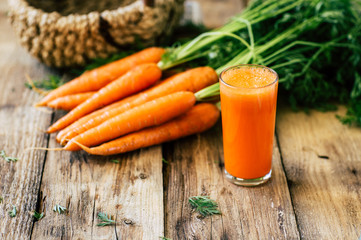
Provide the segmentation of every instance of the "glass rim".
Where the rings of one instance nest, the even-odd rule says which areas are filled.
[[[260,89],[268,87],[273,85],[278,82],[279,78],[279,77],[276,71],[270,68],[263,65],[251,64],[237,64],[239,65],[234,65],[226,68],[220,73],[219,78],[221,80],[221,84],[222,83],[229,87],[237,89]],[[263,86],[257,87],[244,87],[236,86],[229,84],[222,79],[222,75],[227,71],[234,68],[238,68],[236,67],[253,67],[264,68],[268,70],[274,74],[275,76],[275,80],[268,84]]]

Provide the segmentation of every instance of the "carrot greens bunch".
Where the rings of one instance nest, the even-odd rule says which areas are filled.
[[[336,108],[331,103],[335,101],[348,104],[349,108],[347,115],[339,118],[345,123],[354,123],[361,125],[361,61],[361,0],[254,0],[243,12],[235,16],[223,27],[202,34],[196,38],[176,48],[169,48],[159,65],[166,68],[186,63],[193,63],[206,64],[215,68],[218,74],[229,66],[248,63],[265,65],[276,70],[279,75],[281,96],[285,96],[294,108],[301,106],[306,108],[310,107],[322,110],[328,110]],[[219,84],[217,83],[196,93],[197,98],[208,100],[219,95]]]

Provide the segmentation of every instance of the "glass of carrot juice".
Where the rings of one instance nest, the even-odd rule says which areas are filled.
[[[222,118],[223,140],[225,175],[228,180],[235,184],[245,186],[253,186],[261,184],[267,181],[271,176],[271,171],[276,111],[278,83],[278,76],[275,71],[267,67],[258,65],[245,64],[230,67],[224,70],[220,75],[221,114]]]

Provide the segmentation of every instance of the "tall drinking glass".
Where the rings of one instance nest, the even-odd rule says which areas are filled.
[[[222,117],[223,139],[225,174],[226,178],[237,185],[249,186],[253,186],[261,184],[267,181],[271,176],[272,156],[275,124],[278,81],[278,74],[273,70],[264,66],[246,64],[226,68],[220,75],[220,88]]]

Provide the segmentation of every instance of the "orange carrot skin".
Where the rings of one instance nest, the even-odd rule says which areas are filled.
[[[151,100],[172,93],[179,91],[187,91],[196,92],[208,86],[218,82],[218,77],[215,71],[209,67],[198,67],[176,75],[169,78],[157,85],[140,93],[117,102],[103,109],[98,110],[99,113],[95,112],[88,116],[86,116],[73,124],[63,132],[56,137],[58,141],[63,144],[66,142],[66,139],[70,139],[85,131],[98,125],[110,118],[119,114],[127,110]]]
[[[135,94],[105,107],[97,110],[81,118],[70,125],[61,131],[59,133],[56,138],[57,141],[63,145],[65,145],[67,141],[76,136],[92,128],[97,126],[108,119],[117,115],[137,105],[133,103],[133,99],[134,101],[139,94]],[[121,110],[114,114],[114,108],[115,109]],[[146,101],[141,102],[145,103]],[[140,105],[141,103],[137,104]]]
[[[106,112],[109,110],[118,103],[123,101],[124,100],[120,100],[120,101],[104,107],[93,112],[79,119],[59,132],[56,137],[56,139],[59,143],[63,144],[62,142],[67,138],[66,134],[79,126],[81,126],[84,124],[85,124],[92,119],[96,118],[97,116]],[[131,98],[131,97],[132,96],[128,97],[125,99]]]
[[[195,106],[190,110],[184,114],[159,126],[148,128],[119,138],[96,147],[90,148],[81,145],[82,149],[91,154],[96,155],[109,155],[120,154],[142,148],[151,146],[178,139],[187,136],[203,132],[212,127],[217,121],[220,115],[218,110],[214,105],[207,103],[202,103]]]
[[[115,108],[124,104],[128,101],[132,101],[138,94],[134,94],[136,95],[131,96],[116,102],[97,110],[86,115],[76,121],[59,132],[56,137],[56,139],[60,144],[67,137],[66,134],[74,129],[78,128],[79,125],[80,127],[90,121],[94,121],[91,119],[94,119],[100,115],[101,115],[107,112],[113,108]],[[81,134],[79,133],[74,136]]]
[[[148,87],[153,84],[160,79],[161,75],[161,71],[158,66],[154,63],[147,63],[135,67],[119,78],[101,89],[90,98],[75,108],[66,115],[60,119],[50,127],[48,129],[48,134],[62,129],[66,127],[83,116],[99,108],[109,104],[115,101],[140,91]]]
[[[46,105],[54,109],[60,109],[68,111],[72,110],[74,108],[94,95],[95,92],[87,92],[85,93],[79,93],[65,96],[57,98],[51,101]]]
[[[124,58],[113,62],[92,70],[88,71],[84,73],[80,76],[52,91],[37,104],[37,106],[46,106],[47,103],[56,98],[72,94],[92,91],[96,91],[103,87],[127,72],[134,67],[141,64],[146,63],[156,63],[160,61],[161,57],[165,51],[163,48],[151,47],[138,52]]]
[[[170,94],[166,96],[155,99],[144,104],[133,108],[106,121],[94,128],[90,129],[70,140],[64,148],[71,151],[80,150],[79,146],[73,142],[74,140],[86,146],[94,146],[105,142],[126,134],[140,130],[147,127],[159,125],[188,111],[196,102],[196,98],[192,92],[175,92],[177,93]]]

